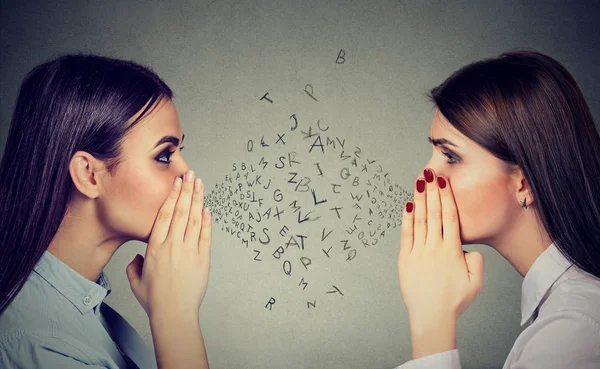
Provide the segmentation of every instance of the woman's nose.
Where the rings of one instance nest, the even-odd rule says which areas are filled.
[[[182,165],[181,163],[180,168],[178,168],[178,172],[177,172],[179,177],[183,177],[184,174],[190,169],[191,169],[189,165],[183,159],[182,161]]]
[[[444,176],[441,164],[437,162],[435,158],[432,156],[429,161],[428,161],[424,167],[422,172],[421,171],[420,176],[424,176],[424,175],[423,171],[426,169],[431,169],[435,172],[436,176],[440,175]]]

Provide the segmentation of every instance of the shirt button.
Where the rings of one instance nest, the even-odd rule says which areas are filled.
[[[89,305],[92,301],[92,300],[90,296],[86,296],[83,298],[83,302],[85,306]]]

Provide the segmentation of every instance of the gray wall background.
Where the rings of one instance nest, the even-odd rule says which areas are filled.
[[[150,66],[172,87],[186,138],[183,155],[213,192],[209,196],[216,218],[209,289],[199,314],[212,368],[391,368],[410,359],[410,336],[406,312],[400,296],[396,265],[400,229],[394,226],[397,211],[431,152],[427,140],[433,109],[424,94],[462,65],[517,47],[531,47],[552,55],[568,68],[579,83],[598,121],[600,106],[599,33],[594,15],[600,14],[599,1],[248,1],[2,1],[0,9],[0,147],[3,152],[10,119],[21,81],[32,67],[61,53],[81,51],[134,60]],[[488,248],[475,245],[466,248],[483,252],[487,261],[484,289],[458,322],[458,342],[464,368],[500,368],[519,331],[521,277],[503,258]],[[107,301],[125,316],[151,346],[152,342],[146,316],[129,289],[124,269],[136,253],[144,253],[144,243],[133,242],[123,245],[106,268],[114,290]],[[236,209],[229,214],[225,203],[215,201],[228,185],[244,187],[234,198],[252,207],[242,213],[246,229],[237,237],[242,226],[232,224]],[[277,207],[285,210],[284,217],[248,222],[249,213]],[[263,186],[271,178],[274,188],[249,188],[243,176],[250,171],[249,182],[260,172]],[[301,163],[279,170],[272,165],[292,151]],[[239,196],[248,190],[265,201],[260,207]],[[258,238],[270,234],[268,245],[251,239],[246,224],[252,224]],[[294,235],[304,235],[305,248],[286,245]],[[300,224],[290,202],[302,206],[301,215],[310,219]],[[298,173],[297,181],[309,177],[299,186],[288,183],[290,172]],[[367,209],[386,212],[387,219],[367,214]],[[275,144],[277,133],[285,134],[286,146]],[[329,202],[316,205],[308,188],[315,189],[317,199]],[[325,144],[327,138],[344,142],[344,147]],[[364,238],[378,226],[388,232]],[[298,130],[291,131],[293,113],[299,121]],[[283,201],[277,202],[272,191],[279,187]],[[313,144],[319,132],[325,150]],[[261,170],[260,158],[270,161],[268,168]],[[341,194],[333,193],[332,184],[341,184]],[[329,208],[343,207],[340,218]],[[377,198],[376,182],[386,193]],[[378,244],[364,248],[362,238]],[[333,232],[323,241],[322,229]],[[247,151],[249,139],[255,144],[252,152]],[[266,92],[273,103],[260,99]],[[379,170],[385,178],[372,178]],[[352,199],[352,194],[365,196],[360,200]],[[304,91],[312,88],[313,99]],[[318,176],[317,162],[324,176]],[[277,255],[280,245],[286,252]]]

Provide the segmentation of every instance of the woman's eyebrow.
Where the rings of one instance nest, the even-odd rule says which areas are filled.
[[[429,142],[435,146],[442,145],[448,145],[453,146],[458,148],[458,146],[452,142],[444,138],[434,139],[430,137],[428,137]]]
[[[165,143],[171,143],[176,146],[178,146],[180,141],[179,140],[177,137],[171,136],[164,136],[157,142],[154,148],[155,148]],[[183,141],[185,137],[185,135],[182,135],[181,143],[183,143]]]

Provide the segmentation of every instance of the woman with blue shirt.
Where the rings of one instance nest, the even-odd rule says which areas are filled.
[[[482,254],[475,252],[463,253],[462,244],[484,244],[493,247],[523,276],[521,311],[521,324],[530,324],[518,337],[504,365],[504,369],[600,368],[600,137],[589,108],[575,80],[559,62],[538,52],[523,50],[508,53],[463,67],[431,91],[430,96],[436,107],[430,131],[433,153],[422,175],[416,180],[414,202],[407,202],[403,215],[398,268],[402,296],[408,311],[412,346],[412,360],[398,368],[416,368],[457,369],[461,367],[456,342],[457,320],[482,288],[484,264]]]
[[[111,368],[207,368],[208,364],[199,322],[199,308],[206,290],[209,270],[211,231],[211,213],[203,207],[203,186],[180,155],[183,134],[169,87],[152,71],[135,63],[92,55],[67,55],[35,67],[22,83],[0,168],[0,368]],[[148,242],[145,258],[138,255],[126,269],[132,290],[148,315],[155,351],[154,356],[130,325],[102,300],[110,293],[110,286],[103,270],[116,250],[129,239]]]

